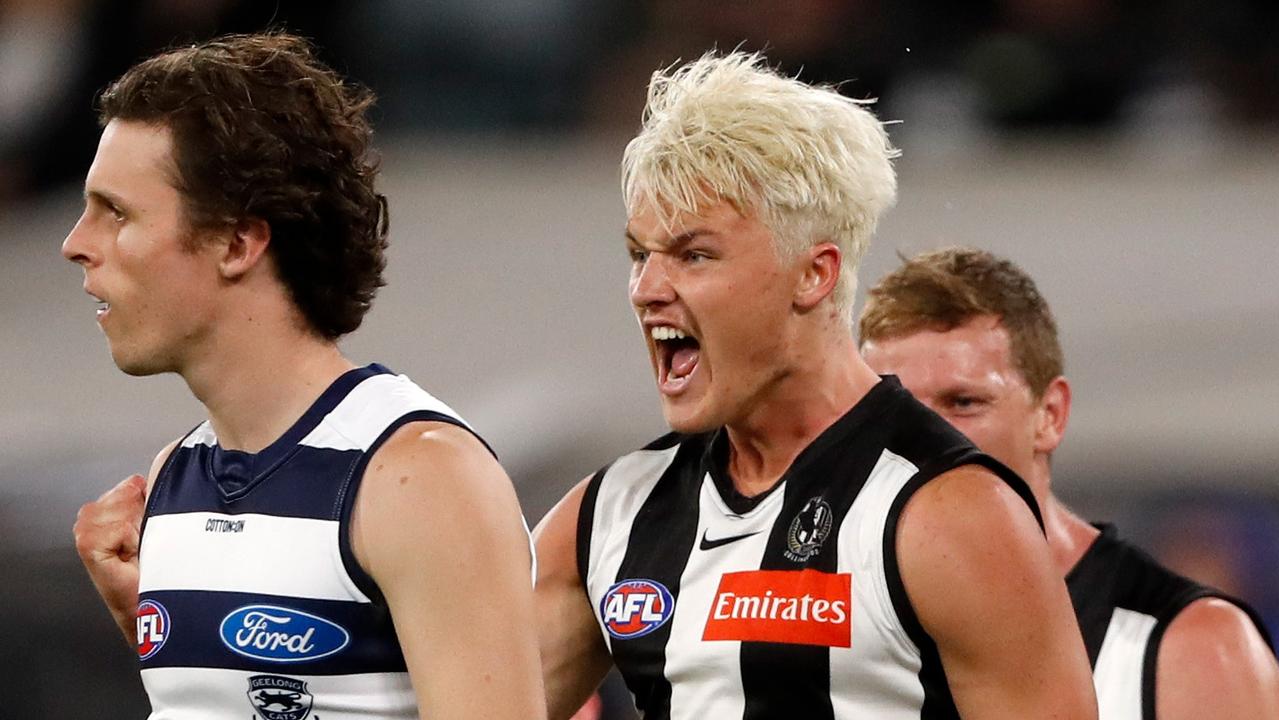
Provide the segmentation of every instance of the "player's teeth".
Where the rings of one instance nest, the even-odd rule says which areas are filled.
[[[686,334],[681,330],[667,326],[658,326],[651,329],[651,338],[661,341],[686,338]]]

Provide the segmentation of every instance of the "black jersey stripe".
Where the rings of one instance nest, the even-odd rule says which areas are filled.
[[[1261,619],[1254,609],[1238,599],[1179,575],[1164,567],[1143,550],[1119,537],[1117,529],[1109,523],[1094,523],[1100,533],[1066,576],[1066,582],[1094,671],[1115,609],[1120,608],[1155,618],[1156,623],[1142,651],[1140,685],[1142,717],[1151,720],[1155,717],[1157,659],[1162,640],[1170,624],[1188,605],[1202,598],[1220,598],[1237,606],[1248,615],[1269,646],[1273,645]],[[1107,678],[1099,675],[1097,681],[1100,688],[1107,684]]]
[[[1193,602],[1206,598],[1218,598],[1235,605],[1245,612],[1257,628],[1263,639],[1273,652],[1274,648],[1273,642],[1260,617],[1253,608],[1240,600],[1206,586],[1187,581],[1188,585],[1183,592],[1170,601],[1158,618],[1157,623],[1148,640],[1143,659],[1141,685],[1142,718],[1148,720],[1156,720],[1157,661],[1159,648],[1168,628],[1174,619]]]
[[[939,467],[930,475],[920,473],[907,482],[891,506],[885,526],[883,544],[884,569],[891,601],[904,629],[919,649],[921,656],[921,666],[918,676],[924,691],[924,699],[920,714],[921,720],[950,720],[959,718],[936,645],[920,623],[907,594],[901,577],[896,545],[898,524],[903,508],[919,488],[946,469]]]
[[[1026,502],[1042,532],[1044,523],[1038,505],[1028,485],[1007,467],[970,446],[960,446],[938,456],[916,474],[902,489],[890,508],[883,537],[883,552],[886,578],[891,600],[904,628],[921,652],[921,666],[919,678],[925,694],[920,720],[947,719],[959,717],[936,645],[921,625],[907,594],[901,577],[896,548],[897,533],[901,514],[906,504],[923,485],[950,470],[966,465],[980,465],[992,471]]]
[[[614,581],[642,579],[660,583],[670,591],[677,609],[679,603],[680,581],[696,540],[699,512],[698,498],[702,479],[698,461],[683,461],[690,450],[690,444],[682,444],[676,452],[675,458],[635,514],[625,553]],[[670,639],[672,623],[668,621],[650,633],[632,638],[611,637],[611,649],[614,660],[646,720],[664,720],[670,717],[672,688],[665,675],[666,647]]]
[[[591,536],[600,486],[605,475],[611,466],[611,464],[596,472],[589,481],[582,497],[578,517],[576,533],[576,559],[578,572],[582,587],[589,599],[589,592],[587,580],[589,568]]]
[[[785,474],[784,504],[773,526],[761,563],[761,570],[813,570],[829,573],[838,572],[838,537],[844,520],[881,456],[877,427],[864,425],[869,415],[880,407],[873,401],[857,407],[816,439]],[[742,677],[745,700],[744,720],[762,720],[781,717],[799,717],[817,720],[834,719],[831,686],[830,648],[822,646],[743,641],[741,652]],[[792,531],[807,506],[814,502],[826,503],[831,513],[831,526],[817,551],[810,555],[792,549]],[[858,445],[869,451],[848,453],[853,432],[860,432]]]

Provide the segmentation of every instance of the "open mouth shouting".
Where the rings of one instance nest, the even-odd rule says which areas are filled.
[[[700,342],[688,332],[670,325],[654,325],[649,328],[650,336],[654,342],[659,391],[666,395],[677,395],[685,390],[698,367],[700,358]]]

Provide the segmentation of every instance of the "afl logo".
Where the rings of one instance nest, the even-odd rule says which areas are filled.
[[[156,654],[163,646],[170,632],[170,619],[166,609],[160,604],[152,600],[143,600],[138,607],[136,617],[136,626],[137,648],[140,660],[147,660]]]
[[[239,608],[227,615],[220,624],[220,635],[225,646],[239,655],[264,661],[285,663],[315,660],[338,652],[349,644],[349,633],[342,627],[326,619],[300,611],[277,606],[256,605]]]
[[[669,590],[659,582],[645,579],[628,579],[615,584],[606,592],[600,604],[600,610],[604,625],[612,637],[620,639],[637,638],[655,631],[668,621],[674,611],[674,599]]]
[[[809,499],[792,521],[787,536],[788,548],[783,554],[789,559],[795,562],[805,562],[819,552],[831,529],[833,513],[830,506],[818,495]]]

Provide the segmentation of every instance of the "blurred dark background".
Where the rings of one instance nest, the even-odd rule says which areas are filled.
[[[375,115],[394,220],[391,281],[365,328],[344,346],[359,361],[380,360],[408,373],[470,418],[501,453],[533,523],[574,480],[662,431],[645,361],[625,301],[616,162],[638,118],[649,73],[713,47],[759,49],[786,72],[871,99],[901,148],[901,202],[886,222],[861,274],[863,286],[894,265],[894,254],[965,242],[1004,253],[1028,268],[1057,310],[1077,395],[1075,418],[1056,467],[1059,494],[1091,518],[1112,520],[1173,567],[1250,600],[1279,629],[1279,485],[1279,319],[1274,232],[1279,220],[1279,4],[1257,0],[995,0],[961,3],[871,0],[743,0],[727,2],[540,0],[311,0],[0,0],[0,414],[0,639],[0,718],[143,718],[147,711],[134,661],[79,567],[69,536],[76,507],[150,461],[150,454],[201,416],[176,379],[128,380],[112,368],[79,288],[79,272],[57,257],[58,244],[78,214],[79,186],[98,140],[92,97],[131,64],[160,49],[226,32],[286,28],[311,37],[331,64],[379,93]],[[605,716],[628,716],[616,684],[605,695]]]

